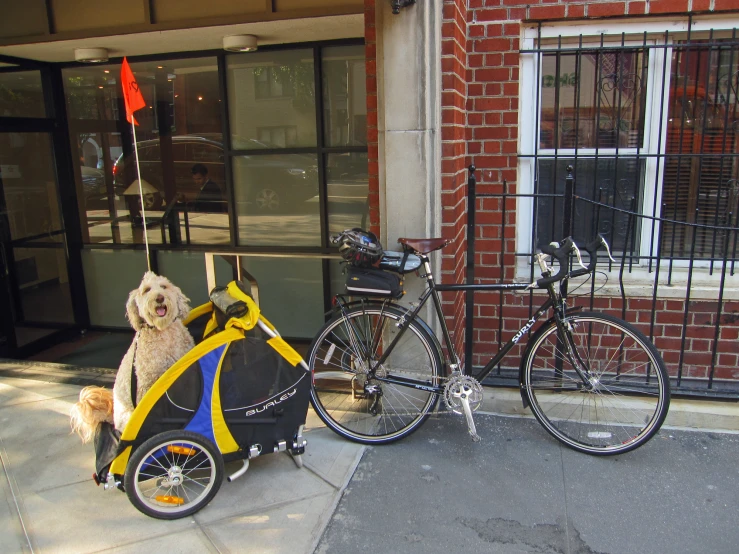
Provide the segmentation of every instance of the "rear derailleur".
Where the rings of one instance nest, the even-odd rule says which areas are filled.
[[[371,399],[372,401],[369,410],[371,414],[376,416],[379,412],[380,399],[383,395],[382,386],[378,383],[372,381],[367,375],[364,374],[355,376],[352,380],[352,391],[354,399]]]

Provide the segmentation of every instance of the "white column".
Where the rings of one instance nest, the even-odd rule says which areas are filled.
[[[393,15],[388,0],[376,0],[379,174],[381,238],[387,250],[398,250],[397,237],[426,238],[441,236],[441,37],[442,1],[420,1],[401,10],[399,15]],[[406,299],[414,301],[421,289],[419,280],[412,277],[407,280]],[[440,276],[440,268],[435,258],[435,274]]]

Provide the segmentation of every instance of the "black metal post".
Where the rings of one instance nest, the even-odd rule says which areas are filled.
[[[565,181],[564,204],[562,234],[561,238],[563,239],[572,235],[573,224],[572,219],[574,203],[574,178],[573,173],[574,169],[572,165],[568,165],[566,168],[567,175]]]
[[[475,230],[476,196],[476,187],[475,166],[470,164],[469,169],[467,199],[467,248],[466,271],[466,284],[470,285],[474,283]],[[465,317],[465,353],[464,374],[468,375],[472,375],[473,324],[474,314],[474,291],[466,290],[465,306],[466,310]]]

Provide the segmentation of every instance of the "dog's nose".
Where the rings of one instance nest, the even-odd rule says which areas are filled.
[[[156,298],[156,302],[159,303],[163,303],[164,301],[164,297],[162,295],[158,295]]]

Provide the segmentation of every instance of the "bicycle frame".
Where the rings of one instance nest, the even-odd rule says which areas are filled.
[[[438,394],[443,393],[443,385],[432,385],[427,382],[406,378],[388,376],[382,377],[375,375],[375,370],[384,363],[410,325],[411,321],[415,319],[430,297],[441,325],[444,341],[450,355],[452,369],[456,370],[459,365],[459,359],[455,349],[443,314],[439,292],[456,291],[484,291],[525,290],[530,288],[530,284],[510,283],[480,284],[475,285],[459,284],[435,284],[428,257],[420,255],[425,273],[419,277],[426,279],[427,286],[414,309],[400,319],[398,323],[400,330],[381,356],[370,369],[370,373],[376,381],[406,386]],[[485,378],[493,369],[550,308],[554,307],[555,318],[559,326],[565,314],[565,306],[561,299],[563,295],[556,292],[553,283],[547,287],[549,297],[519,330],[496,354],[474,378],[479,381]],[[576,366],[579,364],[573,364],[583,380],[587,379]]]

